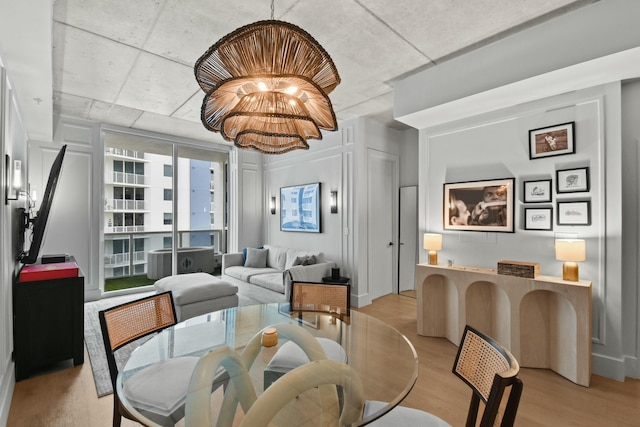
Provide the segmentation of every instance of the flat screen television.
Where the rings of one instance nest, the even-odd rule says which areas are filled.
[[[24,264],[31,264],[36,263],[44,237],[48,218],[54,198],[56,188],[58,183],[67,146],[65,144],[60,150],[55,159],[51,167],[46,187],[39,210],[33,218],[30,218],[30,213],[21,207],[21,217],[19,235],[20,249],[18,260]],[[24,251],[24,236],[25,232],[30,226],[32,229],[32,238],[28,250]]]

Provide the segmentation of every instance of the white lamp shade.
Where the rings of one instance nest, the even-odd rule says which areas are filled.
[[[557,239],[555,243],[555,247],[556,259],[562,261],[568,261],[572,262],[585,261],[586,257],[586,248],[585,241],[580,239]]]
[[[424,233],[423,245],[424,249],[431,250],[442,250],[442,235],[438,234]]]

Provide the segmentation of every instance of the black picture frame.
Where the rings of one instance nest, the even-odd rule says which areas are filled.
[[[579,225],[586,226],[591,225],[591,202],[588,200],[584,200],[580,201],[557,201],[557,226],[565,225],[574,226]]]
[[[530,160],[554,156],[570,154],[574,154],[576,149],[575,144],[575,122],[569,122],[560,124],[529,130],[529,156]]]
[[[532,207],[534,208],[524,207],[524,230],[553,230],[553,207]]]
[[[523,203],[547,203],[552,201],[552,179],[546,179],[540,180],[523,181]]]
[[[510,233],[514,232],[515,186],[515,178],[504,178],[498,179],[451,183],[445,183],[443,187],[443,228],[448,230],[495,232],[505,232]]]
[[[589,192],[590,188],[590,182],[589,167],[583,167],[579,168],[556,170],[556,190],[558,194],[567,193]]]

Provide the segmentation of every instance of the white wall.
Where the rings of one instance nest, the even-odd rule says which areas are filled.
[[[323,251],[327,259],[335,261],[340,268],[342,274],[352,279],[352,304],[357,307],[371,303],[367,279],[368,263],[368,239],[369,227],[367,220],[368,195],[367,190],[368,152],[372,150],[398,156],[402,165],[405,185],[417,182],[417,131],[411,130],[407,133],[387,128],[372,120],[364,119],[355,119],[340,124],[338,132],[324,133],[321,141],[310,141],[311,151],[300,150],[277,156],[264,156],[264,204],[262,208],[265,226],[264,243],[300,249],[310,249]],[[280,231],[279,189],[284,186],[304,184],[320,181],[322,188],[322,234]],[[338,190],[338,214],[330,214],[329,197],[332,190]],[[268,213],[268,202],[272,196],[276,196],[277,204],[276,216]]]
[[[639,246],[638,201],[640,197],[640,176],[637,171],[640,163],[640,152],[637,147],[640,140],[640,121],[638,121],[638,111],[640,111],[640,81],[630,81],[622,86],[622,182],[622,229],[626,237],[622,241],[622,263],[624,267],[622,271],[622,320],[623,353],[625,357],[626,375],[632,377],[638,377],[640,373],[640,367],[638,359],[640,352],[640,325],[638,325],[638,311],[640,307],[640,293],[638,289],[638,264]]]
[[[581,276],[594,282],[593,328],[593,372],[620,380],[626,376],[640,377],[638,362],[638,244],[637,225],[624,226],[637,221],[638,185],[637,125],[622,126],[636,120],[636,89],[631,86],[623,99],[622,83],[640,77],[637,65],[640,54],[640,27],[632,23],[640,11],[640,3],[628,0],[603,0],[595,3],[419,73],[396,84],[396,113],[400,120],[421,129],[420,164],[420,194],[435,189],[421,200],[421,215],[423,228],[441,227],[441,183],[503,175],[518,177],[517,192],[523,179],[551,176],[555,180],[555,169],[588,166],[591,172],[591,189],[586,197],[592,202],[592,225],[588,227],[554,227],[554,232],[575,232],[588,240],[587,262],[581,263]],[[559,263],[553,259],[550,233],[521,230],[522,198],[517,198],[516,234],[510,236],[488,233],[448,234],[444,244],[443,259],[452,258],[458,263],[492,267],[502,258],[539,261],[545,274],[559,275]],[[577,122],[575,155],[528,161],[525,130],[564,121],[572,116]],[[439,146],[446,144],[461,155],[449,158]],[[493,155],[488,154],[472,142],[488,143]]]
[[[620,121],[620,84],[611,84],[527,104],[421,131],[422,150],[421,167],[426,171],[420,183],[423,213],[419,218],[425,230],[443,233],[443,249],[439,255],[442,260],[454,260],[455,264],[496,269],[499,260],[526,261],[540,263],[542,275],[561,276],[562,264],[554,258],[554,239],[559,235],[574,235],[587,241],[587,260],[580,264],[580,278],[593,282],[593,334],[594,372],[619,379],[624,377],[622,346],[620,277],[619,247],[622,216],[618,207],[621,200],[620,147],[619,127]],[[504,178],[515,178],[515,233],[491,233],[444,230],[442,222],[444,205],[442,183],[449,183]],[[528,130],[573,121],[576,127],[576,154],[529,160]],[[561,226],[557,224],[557,201],[588,200],[591,204],[591,226]],[[588,166],[591,188],[587,193],[559,194],[555,191],[557,170]],[[553,179],[553,203],[525,204],[522,198],[523,180]],[[524,207],[553,207],[554,221],[553,231],[533,231],[524,229],[523,217]]]
[[[323,251],[327,259],[334,261],[342,269],[342,274],[351,277],[353,272],[350,261],[353,255],[352,249],[353,231],[349,225],[353,220],[353,209],[350,205],[350,196],[353,190],[353,150],[356,135],[359,131],[355,122],[351,121],[340,125],[338,131],[329,133],[323,132],[323,140],[309,140],[310,150],[298,150],[281,155],[264,155],[264,207],[263,211],[264,221],[264,243],[305,250]],[[280,187],[313,183],[321,182],[321,233],[291,232],[280,230]],[[330,214],[330,191],[338,191],[338,214]],[[268,204],[271,197],[276,197],[276,215],[269,213]]]
[[[410,186],[418,184],[419,168],[419,146],[418,141],[419,137],[418,130],[414,129],[410,129],[402,132],[403,141],[399,144],[400,160],[400,186]]]

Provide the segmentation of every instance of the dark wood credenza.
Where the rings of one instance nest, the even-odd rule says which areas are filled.
[[[84,278],[82,272],[78,269],[78,277],[22,282],[17,277],[13,288],[14,354],[16,381],[27,378],[38,368],[73,358],[73,364],[77,366],[84,362],[83,326],[84,322]]]

